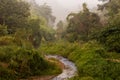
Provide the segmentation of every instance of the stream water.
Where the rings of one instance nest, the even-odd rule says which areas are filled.
[[[61,56],[55,55],[48,55],[45,57],[50,58],[54,58],[58,60],[62,63],[64,64],[65,68],[64,68],[62,73],[52,79],[53,80],[66,80],[70,78],[75,76],[77,73],[77,69],[74,63],[68,60],[68,59]]]

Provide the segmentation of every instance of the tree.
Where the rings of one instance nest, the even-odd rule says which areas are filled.
[[[30,21],[29,19],[28,25],[28,29],[32,30],[31,31],[31,35],[28,36],[30,41],[34,47],[34,48],[38,48],[40,45],[42,37],[41,35],[40,24],[40,20],[38,19],[31,19]]]
[[[55,22],[56,17],[52,15],[52,11],[51,7],[46,4],[46,3],[42,5],[38,6],[40,5],[36,4],[36,2],[32,0],[31,3],[30,1],[32,13],[36,14],[38,17],[42,17],[41,16],[45,18],[47,23],[47,26],[53,27],[55,25],[53,25]]]
[[[64,26],[62,21],[59,21],[57,24],[56,34],[58,39],[61,39],[62,37],[63,30],[63,26]]]
[[[67,18],[68,22],[68,26],[66,32],[67,30],[68,35],[66,36],[72,39],[72,41],[73,41],[81,39],[84,40],[88,40],[89,34],[90,34],[95,30],[101,27],[99,27],[100,25],[100,20],[99,16],[95,13],[89,11],[89,9],[88,9],[86,4],[84,2],[83,6],[83,10],[78,13],[74,14],[76,13],[73,13],[69,14]]]
[[[115,15],[119,13],[120,5],[120,0],[99,0],[105,2],[103,1],[108,1],[102,5],[98,5],[98,10],[101,10],[106,9],[108,12],[106,15],[111,18],[114,18]]]
[[[14,0],[0,0],[0,24],[3,25],[4,24],[8,26],[8,30],[10,34],[11,33],[14,32],[16,28],[25,27],[26,22],[28,17],[30,14],[29,9],[29,5],[26,3],[22,1]]]
[[[108,1],[108,2],[102,5],[100,5],[97,7],[101,10],[105,9],[106,10],[107,10],[108,23],[103,30],[96,34],[99,34],[97,35],[96,35],[96,39],[101,43],[107,47],[109,51],[115,51],[119,53],[120,51],[120,0],[108,0],[110,1],[106,0],[100,0],[103,1]]]
[[[7,30],[7,26],[3,25],[0,25],[0,36],[3,36],[7,34],[8,33]]]

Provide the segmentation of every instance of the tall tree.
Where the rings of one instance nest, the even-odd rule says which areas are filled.
[[[60,21],[57,23],[56,36],[59,40],[60,39],[62,38],[63,29],[64,25],[62,21]]]
[[[102,2],[107,1],[102,5],[98,5],[98,10],[101,10],[106,9],[108,11],[107,16],[111,17],[112,18],[117,14],[118,14],[120,10],[119,11],[120,7],[120,0],[98,0],[100,1],[104,1]]]
[[[3,25],[3,24],[7,25],[10,32],[14,32],[12,31],[15,30],[16,27],[24,27],[26,23],[27,19],[30,14],[29,9],[29,5],[26,3],[22,1],[14,0],[0,0],[0,24]]]
[[[67,18],[68,22],[68,25],[67,30],[68,36],[72,38],[72,41],[77,40],[79,40],[79,38],[84,39],[82,40],[87,40],[90,33],[96,29],[101,28],[99,27],[100,23],[100,19],[98,15],[96,13],[90,12],[88,8],[87,9],[87,4],[84,3],[83,6],[83,10],[78,13],[74,14],[76,13],[73,13],[69,14]]]
[[[29,19],[28,28],[32,30],[31,33],[31,35],[29,37],[30,42],[31,42],[34,47],[34,48],[38,48],[40,46],[41,40],[42,39],[41,36],[40,24],[40,20],[38,19],[31,19],[30,21]]]
[[[107,10],[107,14],[106,14],[108,18],[108,24],[106,26],[108,27],[104,27],[106,28],[102,30],[99,34],[99,37],[97,34],[97,40],[108,48],[109,51],[113,51],[120,52],[120,0],[100,0],[103,1],[109,1],[105,3],[106,4],[100,5],[98,7],[99,10],[103,10],[103,9]]]
[[[46,19],[47,23],[48,26],[53,27],[55,25],[53,25],[55,22],[55,18],[56,20],[55,16],[52,15],[52,10],[50,6],[49,6],[45,3],[42,5],[35,4],[37,3],[33,0],[30,0],[31,7],[32,11],[32,13],[36,14],[39,18],[40,16],[44,17]]]

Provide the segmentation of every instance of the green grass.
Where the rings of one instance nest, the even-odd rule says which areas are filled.
[[[37,76],[46,75],[55,75],[61,73],[61,69],[59,67],[58,68],[56,64],[48,62],[48,61],[44,59],[45,58],[41,56],[41,53],[36,50],[32,49],[34,50],[29,50],[22,48],[16,46],[16,48],[11,46],[12,47],[4,46],[5,47],[0,47],[0,62],[5,64],[9,66],[5,67],[4,65],[0,64],[0,71],[1,77],[0,75],[1,80],[6,80],[7,78],[7,77],[11,80],[19,78],[26,78],[31,76],[35,76],[39,75]]]
[[[106,51],[102,46],[102,45],[99,44],[95,41],[90,41],[87,43],[76,43],[78,42],[72,43],[59,41],[57,42],[46,44],[42,44],[40,50],[43,52],[41,53],[52,54],[56,54],[61,55],[68,58],[69,59],[75,63],[77,67],[78,71],[78,77],[73,78],[72,80],[120,80],[120,63],[116,62],[108,61],[105,59],[110,58],[110,59],[113,58],[119,59],[120,58],[116,56],[120,56],[120,54],[116,53],[111,53]]]
[[[25,48],[23,45],[23,47],[13,44],[11,44],[11,41],[8,43],[0,46],[0,80],[15,80],[23,78],[27,78],[31,76],[35,76],[56,75],[60,73],[61,73],[61,69],[54,63],[52,63],[46,60],[40,51],[37,50],[32,48]],[[0,40],[3,42],[5,41]],[[6,43],[7,39],[5,42]]]

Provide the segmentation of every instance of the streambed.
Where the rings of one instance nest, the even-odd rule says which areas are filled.
[[[58,55],[46,55],[47,58],[54,58],[58,60],[62,63],[64,64],[65,68],[64,68],[62,73],[50,80],[66,80],[70,78],[75,76],[77,73],[77,69],[74,63],[68,60],[68,59]]]

